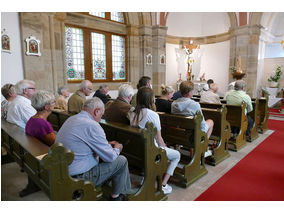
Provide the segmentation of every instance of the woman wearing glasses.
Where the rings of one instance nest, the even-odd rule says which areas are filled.
[[[27,134],[36,138],[44,143],[49,146],[51,146],[54,142],[56,138],[56,136],[53,129],[51,124],[47,121],[47,118],[50,114],[54,108],[55,104],[55,98],[53,94],[47,91],[42,90],[37,92],[32,96],[31,102],[32,106],[36,109],[37,113],[28,120],[25,130]]]

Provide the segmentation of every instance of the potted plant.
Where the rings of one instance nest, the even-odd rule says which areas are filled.
[[[270,76],[268,80],[269,83],[270,81],[270,87],[278,87],[278,83],[281,77],[281,76],[283,73],[281,69],[282,69],[282,66],[277,65],[276,71],[275,74]]]
[[[235,66],[231,66],[230,69],[231,72],[234,79],[239,80],[241,80],[245,75],[245,74],[241,69],[237,69]]]

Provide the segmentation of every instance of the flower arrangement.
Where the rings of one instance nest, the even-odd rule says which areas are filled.
[[[238,80],[242,79],[245,75],[245,71],[244,73],[240,68],[236,69],[238,68],[234,66],[232,66],[229,68],[232,74],[233,78],[237,79]]]
[[[282,69],[282,66],[277,65],[276,71],[275,74],[270,76],[268,80],[270,82],[276,82],[276,83],[280,80],[281,76],[283,73],[281,69]]]

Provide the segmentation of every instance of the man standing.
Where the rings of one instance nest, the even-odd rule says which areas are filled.
[[[68,101],[68,113],[71,114],[75,114],[79,113],[82,109],[82,107],[86,100],[86,96],[89,96],[93,90],[93,86],[91,82],[88,80],[83,80],[79,86],[79,89],[72,95]]]
[[[115,100],[111,103],[106,104],[105,118],[107,121],[118,122],[126,124],[130,124],[129,120],[127,117],[127,115],[131,107],[130,103],[134,94],[134,91],[131,85],[127,84],[122,84],[119,88],[118,96],[116,100]]]
[[[245,81],[241,80],[237,80],[235,83],[234,90],[229,93],[228,94],[226,98],[227,102],[227,104],[234,105],[241,105],[244,101],[246,105],[245,112],[246,116],[247,115],[248,123],[247,132],[246,130],[247,141],[251,142],[250,132],[252,128],[254,123],[251,117],[246,114],[250,112],[254,109],[253,108],[250,96],[246,94],[245,89],[246,85]],[[235,127],[231,127],[234,137],[238,134],[239,130],[239,128]]]
[[[108,142],[104,131],[99,123],[104,112],[104,103],[97,97],[88,100],[84,103],[82,111],[78,114],[70,117],[64,123],[57,134],[56,141],[54,142],[63,143],[66,148],[72,150],[74,153],[74,160],[69,166],[69,172],[72,177],[77,178],[81,178],[85,180],[93,181],[96,186],[100,185],[109,179],[112,179],[112,194],[110,200],[116,200],[118,201],[125,200],[123,193],[130,190],[131,186],[127,159],[119,153],[122,151],[123,145],[115,141]],[[103,162],[98,161],[97,157],[99,157]]]
[[[7,121],[9,122],[17,125],[24,129],[28,120],[34,115],[38,112],[32,107],[31,102],[31,98],[35,91],[36,90],[34,81],[26,80],[20,80],[15,86],[17,95],[16,97],[11,103],[8,108],[7,117]]]

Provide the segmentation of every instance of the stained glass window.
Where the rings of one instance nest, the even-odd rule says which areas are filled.
[[[125,38],[121,36],[113,35],[112,36],[112,72],[113,76],[112,79],[115,80],[125,80],[126,78],[125,59]]]
[[[96,16],[100,17],[105,18],[105,12],[89,12],[90,15]]]
[[[119,22],[124,23],[124,17],[122,12],[111,12],[111,20],[113,20]]]
[[[97,80],[106,79],[106,52],[105,35],[103,34],[91,32],[92,46],[92,52],[93,76],[93,80]]]
[[[70,27],[65,27],[65,36],[66,64],[67,74],[68,80],[84,80],[85,78],[84,58],[83,37],[83,33],[82,29]]]

